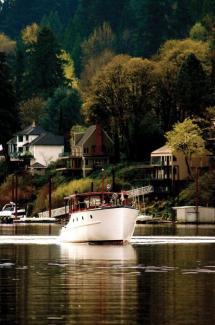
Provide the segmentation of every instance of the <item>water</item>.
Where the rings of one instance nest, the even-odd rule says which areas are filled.
[[[103,324],[135,324],[170,325],[175,324],[192,325],[215,324],[215,226],[197,226],[147,225],[137,226],[132,244],[124,246],[76,244],[60,243],[57,236],[61,227],[57,225],[1,225],[0,230],[0,324],[38,325]],[[205,236],[214,236],[211,242],[205,241]],[[172,242],[174,234],[176,241]],[[197,239],[194,243],[191,239]]]

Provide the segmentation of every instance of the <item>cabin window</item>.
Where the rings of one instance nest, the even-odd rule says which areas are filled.
[[[91,220],[93,217],[91,214],[90,216]]]
[[[84,217],[82,215],[82,220],[84,220]]]

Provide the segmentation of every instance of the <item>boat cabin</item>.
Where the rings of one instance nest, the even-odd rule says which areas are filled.
[[[70,213],[84,210],[108,207],[126,205],[128,205],[128,196],[125,191],[120,193],[110,192],[89,192],[85,193],[76,193],[70,196],[65,198],[65,200],[69,206],[69,211]]]

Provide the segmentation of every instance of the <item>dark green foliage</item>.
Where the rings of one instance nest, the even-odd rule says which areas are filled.
[[[205,98],[204,98],[206,91],[206,75],[202,67],[201,62],[197,59],[195,55],[191,53],[183,63],[179,71],[176,82],[176,94],[177,100],[179,107],[179,118],[182,120],[187,117],[196,116],[202,115],[203,108],[205,104]]]
[[[51,30],[46,27],[42,27],[38,35],[37,42],[33,46],[32,50],[30,54],[29,63],[30,61],[29,69],[29,73],[26,80],[28,83],[29,95],[39,95],[45,97],[50,96],[56,88],[66,83],[64,75],[62,66],[63,62],[59,57],[61,50]]]
[[[81,102],[80,97],[76,89],[72,89],[70,90],[66,88],[58,88],[54,93],[53,97],[48,100],[47,105],[45,109],[45,114],[44,118],[39,123],[48,131],[60,135],[64,135],[66,144],[68,144],[69,140],[70,132],[71,127],[75,124],[79,124],[81,122],[80,111]]]
[[[75,12],[77,6],[78,0],[60,0],[62,1],[54,0],[42,0],[44,1],[36,0],[5,0],[0,6],[0,31],[4,32],[12,37],[17,37],[22,29],[27,25],[29,25],[35,22],[39,23],[44,15],[48,15],[52,11],[56,11],[58,14],[60,19],[66,23],[70,17]]]
[[[70,52],[75,62],[76,71],[80,74],[82,69],[81,62],[81,45],[89,36],[94,30],[106,22],[110,25],[116,37],[116,52],[148,57],[156,53],[163,42],[168,39],[173,38],[181,38],[187,36],[191,27],[196,21],[201,19],[206,15],[214,15],[214,0],[193,0],[189,1],[185,0],[103,0],[46,0],[42,1],[36,0],[5,0],[0,6],[0,30],[12,37],[17,37],[19,33],[26,25],[30,25],[34,22],[41,22],[52,29],[67,51]]]
[[[11,137],[16,130],[18,124],[16,104],[15,95],[12,83],[10,77],[9,73],[9,69],[7,65],[6,58],[5,54],[0,52],[0,131],[1,129],[0,136],[0,144],[2,144],[5,157],[7,162],[9,163],[9,158],[7,152],[7,142]]]
[[[16,54],[15,59],[15,85],[17,100],[21,100],[23,98],[24,94],[24,77],[26,64],[25,59],[26,61],[24,49],[22,44],[20,43],[22,42],[17,42]]]
[[[62,35],[63,27],[62,23],[60,19],[57,11],[51,11],[49,14],[44,16],[41,21],[41,26],[45,26],[49,28],[54,34],[57,38],[59,40],[61,39]]]
[[[170,34],[169,31],[169,25],[168,21],[171,11],[170,4],[168,0],[161,0],[141,1],[131,0],[134,15],[136,24],[133,35],[134,47],[135,50],[134,55],[142,55],[148,57],[155,53],[158,49],[161,43],[168,39]]]

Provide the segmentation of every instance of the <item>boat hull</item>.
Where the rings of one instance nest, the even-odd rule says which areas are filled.
[[[128,242],[133,234],[135,226],[138,213],[138,210],[131,207],[121,206],[115,207],[99,208],[95,209],[76,212],[71,214],[69,222],[66,226],[62,228],[60,235],[60,240],[66,242],[94,242],[98,243],[111,242],[116,242],[123,243]]]

